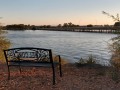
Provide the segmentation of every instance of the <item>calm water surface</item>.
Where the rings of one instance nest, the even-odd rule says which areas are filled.
[[[111,55],[109,50],[108,47],[108,43],[110,43],[110,40],[111,38],[117,36],[114,34],[96,33],[73,32],[55,31],[46,31],[38,30],[34,31],[30,30],[25,30],[27,31],[8,31],[7,36],[10,40],[12,42],[12,46],[10,47],[36,47],[52,49],[53,53],[61,55],[61,57],[65,58],[67,60],[72,63],[77,61],[81,58],[86,58],[92,54],[96,59],[98,63],[105,65],[109,65],[110,55]]]

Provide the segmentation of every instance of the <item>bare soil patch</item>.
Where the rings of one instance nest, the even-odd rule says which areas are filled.
[[[112,77],[111,72],[112,68],[111,67],[91,66],[85,66],[79,67],[79,68],[74,65],[76,64],[67,64],[62,66],[63,75],[62,79],[60,76],[59,78],[59,71],[56,67],[56,85],[52,85],[52,71],[50,67],[50,69],[42,68],[37,68],[23,67],[22,69],[22,73],[20,74],[18,68],[14,67],[11,68],[11,76],[10,80],[7,80],[7,68],[6,64],[0,64],[0,90],[120,90],[120,83],[113,80]]]

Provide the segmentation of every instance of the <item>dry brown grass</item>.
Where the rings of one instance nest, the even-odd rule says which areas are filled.
[[[41,68],[32,68],[28,67],[22,68],[22,73],[20,74],[18,70],[18,68],[11,68],[11,79],[9,80],[7,80],[7,68],[5,64],[0,64],[0,90],[119,90],[120,88],[120,84],[119,82],[117,83],[113,80],[111,75],[110,72],[112,70],[111,67],[101,67],[97,66],[91,67],[87,66],[78,68],[74,65],[72,64],[67,64],[62,66],[63,74],[63,78],[59,77],[59,73],[56,67],[56,85],[52,85],[52,71],[51,69]],[[100,74],[103,73],[105,74]]]
[[[4,63],[5,61],[3,50],[9,48],[11,43],[10,42],[5,36],[4,38],[4,33],[8,33],[4,31],[2,31],[0,29],[0,61],[1,59]]]

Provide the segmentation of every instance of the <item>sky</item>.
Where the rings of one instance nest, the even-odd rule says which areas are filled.
[[[73,24],[84,25],[92,24],[95,25],[107,25],[105,24],[113,25],[115,21],[111,18],[106,15],[102,14],[102,11],[105,11],[115,16],[116,16],[117,13],[120,14],[120,0],[0,0],[0,17],[2,17],[0,20],[0,21],[3,25],[14,24],[21,24],[40,25],[55,25],[72,22]]]

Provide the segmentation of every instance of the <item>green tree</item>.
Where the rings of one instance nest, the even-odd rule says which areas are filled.
[[[93,25],[92,24],[88,24],[87,27],[93,27]]]
[[[117,27],[119,27],[120,26],[120,22],[115,22],[114,26]]]
[[[63,26],[64,27],[68,27],[68,23],[64,23]]]
[[[68,24],[69,27],[72,27],[73,25],[70,21]]]
[[[62,27],[61,23],[60,25],[59,23],[57,27]]]

